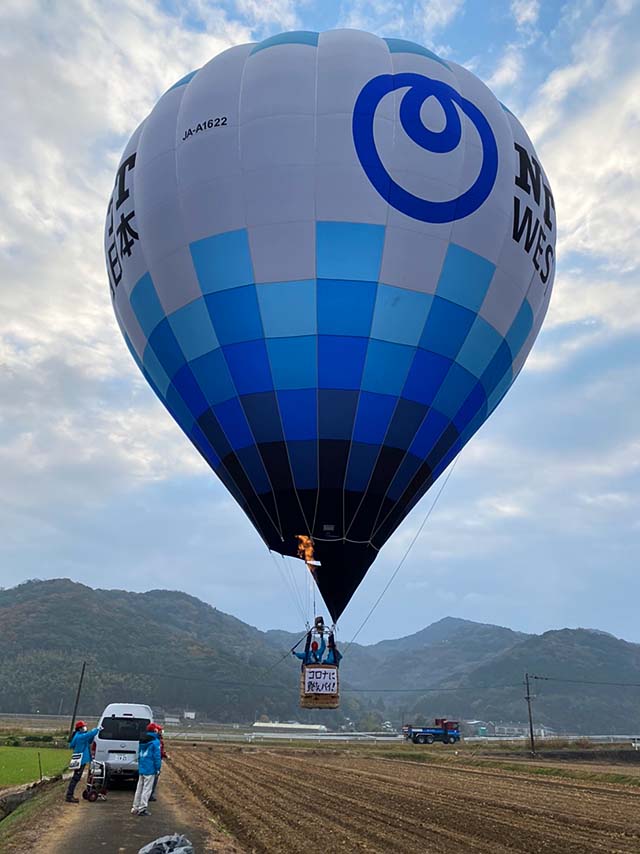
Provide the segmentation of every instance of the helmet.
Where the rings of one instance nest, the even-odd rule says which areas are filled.
[[[76,731],[87,726],[85,722],[81,720],[78,720],[75,725],[75,729]]]

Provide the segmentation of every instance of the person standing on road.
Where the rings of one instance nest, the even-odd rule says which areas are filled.
[[[75,754],[81,754],[80,766],[74,770],[68,786],[65,799],[67,803],[79,803],[79,799],[74,796],[75,789],[83,774],[85,766],[91,761],[90,746],[101,728],[98,727],[88,731],[86,723],[80,719],[75,725],[75,732],[69,743],[69,746]]]
[[[146,727],[146,732],[141,735],[139,740],[138,761],[138,769],[139,777],[131,812],[140,816],[149,815],[148,805],[156,777],[160,773],[162,762],[160,744],[155,724],[151,723]]]
[[[154,724],[155,730],[157,732],[160,744],[161,761],[162,760],[168,759],[168,755],[165,750],[163,735],[163,728],[158,724]],[[156,801],[155,795],[160,773],[159,771],[155,776],[152,793],[148,801]]]

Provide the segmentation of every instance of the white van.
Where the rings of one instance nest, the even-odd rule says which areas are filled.
[[[95,738],[92,747],[93,758],[97,761],[105,762],[107,777],[136,777],[138,772],[138,752],[140,735],[153,720],[153,713],[148,705],[138,704],[112,703],[105,708],[99,722],[102,729]]]

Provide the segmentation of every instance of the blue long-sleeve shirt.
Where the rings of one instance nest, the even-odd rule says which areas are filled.
[[[91,761],[90,746],[99,731],[99,728],[95,728],[86,732],[76,732],[70,740],[69,745],[74,753],[82,753],[81,765],[89,763]]]
[[[160,743],[158,737],[154,734],[148,733],[140,738],[138,757],[138,771],[141,776],[151,776],[160,772],[162,763]]]
[[[306,664],[317,664],[321,663],[323,654],[325,653],[326,645],[324,638],[322,638],[318,650],[314,652],[310,647],[308,652],[294,652],[293,654]]]
[[[343,655],[338,651],[336,647],[331,647],[328,653],[324,663],[334,665],[338,665]]]

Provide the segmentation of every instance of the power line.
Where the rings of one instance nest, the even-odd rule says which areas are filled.
[[[254,687],[282,689],[283,685],[234,680],[213,680],[197,675],[174,674],[163,672],[154,672],[146,670],[111,670],[94,666],[92,669],[114,676],[130,675],[143,677],[197,682],[206,685],[216,687]],[[397,687],[381,688],[363,688],[347,687],[341,688],[341,692],[347,693],[452,693],[471,690],[478,691],[501,690],[507,688],[521,688],[523,683],[505,683],[498,685],[462,685],[451,687],[425,686],[412,688]],[[533,680],[564,683],[626,688],[640,688],[640,683],[635,683],[576,679],[529,674],[529,678]],[[267,669],[266,674],[271,672],[292,653],[288,650]],[[294,644],[294,648],[306,637],[306,633]]]
[[[138,675],[153,678],[175,679],[182,681],[191,681],[213,687],[238,687],[269,688],[279,690],[283,689],[282,685],[253,682],[226,680],[211,680],[193,675],[157,673],[146,671],[124,670],[119,671],[117,675]],[[485,685],[479,686],[438,687],[428,686],[412,688],[341,688],[341,693],[451,693],[461,691],[484,691],[508,688],[521,688],[521,683],[489,686]],[[268,672],[290,654],[290,650],[272,666]],[[105,674],[114,672],[102,670]]]
[[[565,683],[591,685],[598,685],[614,687],[627,687],[640,688],[640,683],[611,682],[611,681],[584,680],[565,678],[559,677],[539,676],[530,674],[530,678],[543,681],[551,681]]]
[[[341,693],[441,693],[467,691],[485,691],[503,689],[507,688],[512,689],[516,688],[521,689],[522,683],[512,684],[505,684],[497,686],[479,686],[439,687],[424,687],[407,689],[405,688],[390,688],[380,689],[370,688],[366,689],[352,688],[340,688]]]

